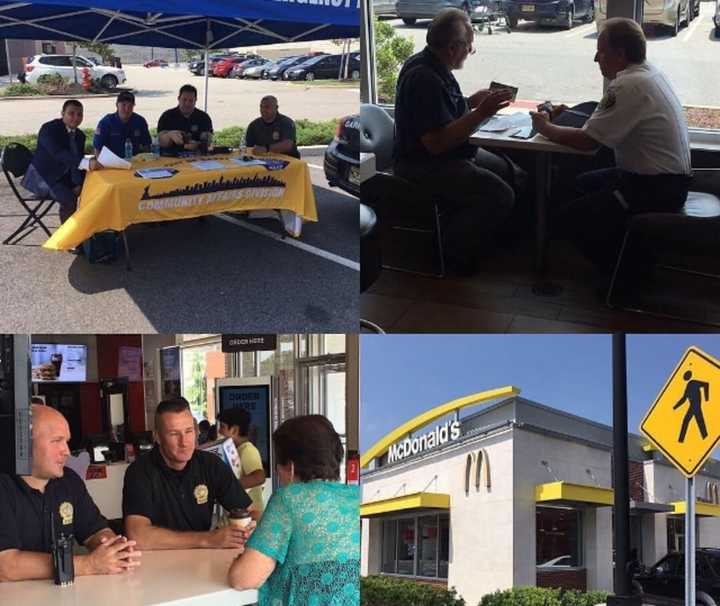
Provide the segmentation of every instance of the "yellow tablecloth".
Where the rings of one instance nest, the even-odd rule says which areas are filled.
[[[240,166],[232,161],[238,155],[229,154],[186,159],[162,158],[147,162],[134,160],[132,170],[103,169],[87,173],[77,210],[43,245],[47,249],[66,250],[77,246],[94,234],[107,229],[122,230],[132,224],[196,217],[226,211],[236,211],[277,209],[292,212],[304,220],[317,222],[317,213],[309,169],[303,161],[285,156],[271,155],[257,159],[275,162],[271,169],[265,166]],[[172,168],[178,172],[171,177],[160,179],[147,179],[135,175],[136,170],[161,167]],[[192,165],[202,161],[214,161],[222,164],[222,168],[206,170]]]

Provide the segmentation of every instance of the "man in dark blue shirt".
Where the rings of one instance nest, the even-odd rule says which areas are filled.
[[[70,435],[68,423],[58,410],[42,405],[32,405],[32,472],[30,476],[0,474],[0,582],[53,578],[53,566],[51,552],[53,540],[52,528],[68,537],[72,536],[87,547],[89,555],[74,555],[75,575],[114,574],[129,570],[139,565],[140,552],[133,549],[135,543],[115,534],[110,528],[89,495],[82,479],[74,471],[64,466],[69,455],[68,442]]]
[[[117,111],[112,114],[108,114],[101,119],[94,134],[93,144],[96,154],[100,153],[102,147],[106,147],[122,159],[125,155],[125,143],[129,138],[133,147],[133,155],[149,151],[151,147],[151,138],[146,120],[138,114],[134,113],[135,99],[134,95],[126,90],[118,95],[116,103]]]
[[[407,59],[399,74],[395,107],[395,173],[418,184],[438,201],[447,222],[443,229],[446,260],[451,270],[461,273],[472,273],[479,255],[486,250],[493,234],[509,215],[513,207],[515,196],[513,185],[521,179],[523,171],[507,159],[493,154],[470,144],[468,139],[482,122],[509,104],[512,94],[510,90],[481,90],[466,99],[451,71],[461,69],[468,56],[473,53],[473,30],[466,13],[457,9],[445,9],[438,14],[427,29],[427,48]]]

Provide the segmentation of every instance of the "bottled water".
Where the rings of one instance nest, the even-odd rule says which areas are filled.
[[[246,148],[246,140],[244,134],[241,138],[239,146],[239,153],[241,157],[245,157],[247,149]]]
[[[133,154],[133,148],[131,140],[129,138],[125,140],[124,151],[124,155],[125,159],[129,161],[132,160]]]
[[[160,148],[158,135],[154,135],[152,138],[151,151],[152,153],[156,158],[160,156]]]

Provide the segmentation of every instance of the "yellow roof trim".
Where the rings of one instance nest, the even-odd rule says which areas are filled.
[[[716,504],[701,502],[696,501],[695,508],[696,515],[705,516],[720,517],[720,505]],[[686,501],[681,501],[671,502],[670,505],[673,506],[674,510],[671,515],[674,514],[686,514]]]
[[[535,486],[535,499],[537,503],[560,501],[584,503],[599,505],[613,505],[614,501],[614,489],[587,485],[575,484],[562,481],[548,483]]]
[[[657,451],[658,449],[655,445],[649,442],[645,442],[647,443],[643,444],[642,449],[645,452],[650,452]]]
[[[381,456],[388,451],[389,447],[401,438],[438,418],[465,407],[478,404],[493,399],[516,396],[520,393],[520,389],[512,385],[473,394],[440,405],[413,418],[386,435],[361,455],[360,463],[362,467],[366,467],[372,460]]]
[[[361,517],[365,517],[398,511],[426,508],[444,509],[446,510],[450,508],[450,498],[449,494],[421,492],[423,493],[415,493],[362,504],[360,508],[360,513]]]

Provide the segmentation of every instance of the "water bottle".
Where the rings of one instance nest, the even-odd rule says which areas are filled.
[[[244,134],[241,138],[239,146],[239,153],[241,158],[245,156],[246,154],[246,140]]]
[[[124,158],[129,161],[131,161],[133,157],[133,146],[131,141],[128,137],[125,142],[124,149]]]
[[[158,135],[154,135],[152,138],[151,151],[153,155],[157,158],[160,156],[160,150],[159,139]]]

